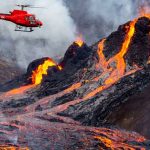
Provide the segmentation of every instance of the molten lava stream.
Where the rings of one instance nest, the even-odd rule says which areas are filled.
[[[103,54],[103,52],[104,44],[105,40],[102,40],[99,44],[98,52],[99,58],[100,58],[104,61],[97,63],[101,65],[102,65],[104,71],[102,75],[103,76],[99,75],[101,76],[99,77],[106,76],[103,74],[109,74],[109,77],[106,78],[103,85],[99,87],[92,91],[82,98],[81,99],[77,99],[61,105],[58,107],[53,108],[47,113],[49,114],[53,113],[57,113],[66,110],[70,105],[74,105],[81,102],[89,99],[95,96],[95,95],[108,88],[113,84],[114,84],[123,77],[127,75],[131,74],[138,70],[139,70],[139,68],[133,69],[135,70],[131,70],[128,72],[126,72],[126,62],[124,58],[124,57],[127,52],[133,36],[134,36],[135,29],[135,25],[137,21],[137,19],[133,20],[135,21],[130,22],[129,27],[128,25],[128,30],[126,34],[125,38],[119,53],[115,55],[115,56],[111,58],[107,61],[106,60]],[[114,62],[116,62],[116,66],[112,67],[109,65]],[[94,79],[97,80],[98,78],[98,77]]]
[[[43,64],[39,65],[37,69],[36,70],[32,72],[32,78],[31,76],[32,80],[32,83],[36,85],[41,84],[41,83],[43,79],[43,75],[47,75],[48,73],[48,68],[50,67],[54,67],[55,66],[59,69],[57,70],[62,70],[62,67],[56,64],[56,62],[49,58],[50,59],[45,60]]]
[[[103,60],[101,64],[105,69],[103,69],[106,74],[112,69],[108,69],[108,65],[113,62],[115,62],[117,63],[116,68],[113,68],[111,74],[110,72],[110,76],[105,80],[104,85],[101,86],[97,88],[91,92],[81,99],[78,99],[63,106],[62,109],[63,110],[67,109],[69,105],[72,105],[79,102],[87,100],[91,98],[97,94],[98,93],[106,89],[116,82],[125,75],[126,65],[124,58],[124,55],[127,53],[129,45],[134,34],[135,30],[135,25],[137,20],[133,20],[129,25],[129,29],[125,37],[125,39],[121,48],[120,52],[116,55],[106,62],[104,55],[101,55],[103,51],[105,39],[104,41],[103,39],[99,45],[99,54],[98,52],[100,59],[102,59]],[[132,70],[131,74],[133,72]]]
[[[29,148],[25,147],[24,148],[22,147],[13,146],[5,145],[0,145],[0,150],[29,150]]]
[[[108,76],[104,82],[104,85],[101,86],[96,89],[85,96],[84,99],[89,99],[91,98],[98,93],[105,89],[109,87],[113,84],[115,83],[121,78],[125,75],[126,67],[126,63],[124,57],[125,54],[127,53],[129,45],[134,34],[135,30],[135,25],[137,21],[136,19],[130,23],[128,28],[129,28],[127,33],[125,37],[125,39],[122,45],[120,52],[113,57],[106,61],[105,57],[103,53],[105,39],[104,39],[100,42],[98,46],[98,50],[99,62],[96,67],[98,68],[98,65],[100,65],[99,67],[103,69],[104,72],[98,77],[94,79],[95,81],[100,78],[104,76],[106,74],[110,73],[109,78]],[[115,64],[117,65],[113,68],[108,69],[113,62],[117,63]],[[131,73],[134,72],[133,69]]]
[[[141,150],[145,150],[146,149],[141,149],[141,147],[139,146],[134,146],[131,144],[127,144],[123,142],[125,141],[119,142],[121,141],[117,142],[119,141],[114,141],[108,138],[100,136],[95,136],[94,138],[98,140],[104,144],[105,146],[111,150],[117,150],[118,149],[119,150],[121,146],[122,147],[123,147],[124,150],[137,150],[137,149]]]
[[[32,88],[36,87],[37,85],[41,84],[41,83],[43,79],[43,75],[47,75],[48,69],[50,67],[56,66],[58,69],[58,70],[62,70],[61,66],[57,65],[53,60],[49,58],[50,59],[45,60],[43,64],[39,65],[37,69],[34,71],[33,70],[31,78],[32,80],[32,84],[20,87],[16,89],[14,89],[5,93],[5,96],[15,95],[22,94],[31,89]]]
[[[108,60],[108,65],[109,65],[114,62],[116,62],[116,68],[114,68],[114,69],[107,80],[105,82],[106,85],[111,84],[112,84],[117,81],[122,77],[124,76],[126,69],[126,63],[124,57],[127,52],[133,36],[135,32],[135,25],[137,21],[137,19],[136,19],[130,23],[129,26],[129,30],[125,37],[125,39],[121,48],[120,52],[116,55]]]
[[[107,68],[107,64],[106,59],[103,52],[104,48],[104,44],[106,40],[107,39],[101,39],[103,40],[99,42],[98,47],[97,53],[99,57],[99,61],[96,65],[96,69],[97,69],[101,68],[104,72]]]
[[[30,85],[28,85],[20,87],[16,89],[11,90],[5,93],[4,95],[7,96],[15,95],[22,94],[31,89],[32,88],[33,88],[37,85],[32,84]]]
[[[47,107],[47,103],[49,103],[53,101],[57,98],[59,98],[66,94],[67,94],[75,90],[80,88],[81,87],[81,83],[76,83],[72,85],[63,91],[60,92],[53,95],[51,95],[47,97],[41,99],[33,104],[26,107],[26,112],[31,112],[35,111],[35,109],[39,104],[41,106],[46,105]]]
[[[119,147],[124,147],[122,148],[130,150],[134,150],[138,149],[141,150],[141,147],[139,146],[134,146],[131,144],[125,143],[126,139],[128,139],[130,141],[144,142],[146,139],[144,137],[140,136],[138,136],[135,134],[134,133],[130,135],[126,132],[121,132],[118,130],[113,130],[113,133],[111,129],[108,129],[104,128],[100,130],[100,131],[96,129],[95,131],[94,129],[95,133],[100,134],[99,136],[94,136],[94,138],[100,141],[108,148],[114,150],[121,148]],[[123,134],[124,136],[121,135]],[[144,148],[143,150],[145,150]]]

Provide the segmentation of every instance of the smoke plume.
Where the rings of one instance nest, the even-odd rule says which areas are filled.
[[[39,58],[47,56],[52,57],[56,55],[63,55],[68,45],[72,43],[75,39],[77,34],[82,34],[85,40],[89,45],[97,41],[101,38],[111,33],[112,31],[117,29],[119,25],[124,23],[136,17],[137,15],[138,7],[146,2],[149,6],[148,0],[111,0],[62,0],[17,0],[9,1],[11,0],[6,0],[1,2],[0,8],[0,12],[7,13],[14,8],[16,8],[14,4],[28,4],[45,7],[44,9],[31,9],[27,8],[28,11],[36,15],[42,21],[44,25],[41,29],[37,29],[32,33],[22,33],[14,31],[15,25],[8,22],[0,21],[0,55],[10,60],[10,59],[18,63],[21,67],[26,68],[29,63],[33,60]]]
[[[72,18],[74,18],[74,20],[76,24],[79,31],[79,32],[83,33],[84,36],[87,42],[91,44],[92,43],[109,34],[114,30],[116,30],[119,25],[126,22],[127,21],[133,19],[136,15],[138,13],[136,13],[138,1],[130,0],[105,0],[88,0],[84,1],[84,2],[80,0],[72,1],[66,0],[66,3],[70,10]]]
[[[46,7],[42,9],[33,9],[27,8],[28,11],[34,14],[42,21],[44,25],[41,29],[37,29],[33,32],[31,33],[17,32],[14,31],[15,27],[15,25],[9,22],[1,21],[0,22],[0,34],[1,32],[0,41],[0,55],[6,58],[17,62],[21,67],[26,68],[29,63],[35,59],[47,56],[52,57],[56,55],[59,55],[64,53],[68,45],[75,39],[75,35],[76,29],[72,19],[69,15],[69,13],[68,8],[67,8],[62,0],[33,0],[31,3],[31,0],[17,0],[9,1],[11,0],[6,0],[1,2],[0,8],[0,12],[4,13],[8,13],[10,10],[17,9],[21,9],[14,6],[17,4],[30,4],[32,5]]]

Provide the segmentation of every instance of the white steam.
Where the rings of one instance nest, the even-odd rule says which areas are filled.
[[[68,7],[69,7],[71,14],[75,20],[75,22],[77,25],[78,30],[81,32],[88,43],[92,44],[105,36],[107,36],[113,31],[117,29],[119,25],[123,24],[132,19],[138,16],[138,7],[144,3],[147,2],[147,6],[149,2],[150,4],[150,0],[85,0],[87,1],[80,0],[68,1],[70,0],[65,0]]]
[[[20,66],[25,68],[32,60],[43,57],[48,56],[50,57],[61,54],[62,55],[65,51],[67,47],[75,38],[76,27],[75,26],[72,19],[69,14],[69,12],[62,0],[16,0],[10,1],[10,0],[0,1],[0,12],[3,13],[7,13],[11,10],[20,8],[15,7],[15,4],[30,4],[32,5],[46,7],[43,9],[33,9],[27,8],[28,11],[34,14],[42,21],[44,25],[41,29],[36,29],[34,32],[30,33],[14,32],[15,25],[9,22],[1,21],[0,22],[0,53],[5,57],[9,58],[13,58]]]

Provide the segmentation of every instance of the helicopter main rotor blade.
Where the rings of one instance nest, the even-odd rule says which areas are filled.
[[[26,4],[28,5],[22,5],[16,4],[16,6],[23,7],[30,7],[31,6],[32,8],[33,5]]]
[[[33,5],[28,5],[30,4],[26,5],[15,5],[19,7],[23,7],[34,8],[46,8],[44,7],[37,7]]]

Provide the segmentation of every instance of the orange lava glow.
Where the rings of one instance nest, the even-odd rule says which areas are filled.
[[[81,83],[78,83],[74,84],[70,87],[65,90],[64,93],[72,92],[72,91],[77,89],[81,87]]]
[[[122,147],[127,150],[127,149],[130,150],[134,150],[141,149],[139,145],[139,148],[138,146],[134,147],[136,146],[133,147],[132,145],[124,143],[124,142],[123,140],[121,144],[121,141],[119,142],[114,141],[108,138],[99,136],[95,136],[97,137],[93,137],[103,143],[105,146],[111,150],[116,150],[121,148],[119,147]],[[144,148],[143,150],[145,150]]]
[[[113,83],[117,81],[119,79],[125,74],[126,68],[126,63],[124,57],[128,50],[128,48],[131,42],[133,36],[135,32],[135,25],[137,21],[137,19],[133,20],[135,21],[130,22],[129,26],[128,27],[128,31],[125,37],[125,39],[122,45],[121,49],[119,53],[113,57],[109,59],[108,64],[109,65],[111,65],[114,61],[116,64],[116,65],[114,69],[109,77],[105,82],[106,85],[109,84]]]
[[[138,68],[137,68],[126,73],[126,63],[124,57],[128,50],[128,48],[131,42],[133,35],[134,37],[135,29],[135,25],[137,21],[137,19],[133,20],[135,21],[130,22],[129,26],[127,26],[127,32],[124,41],[120,50],[118,54],[111,58],[107,61],[103,53],[104,46],[105,42],[105,39],[104,39],[98,44],[98,48],[97,52],[99,57],[99,61],[97,65],[96,64],[96,68],[101,67],[99,68],[103,69],[103,73],[98,77],[97,77],[93,80],[96,81],[102,77],[106,76],[106,78],[104,81],[103,85],[102,85],[86,95],[84,98],[85,100],[88,99],[92,98],[94,96],[98,93],[106,89],[123,77],[123,76],[131,74],[138,70]],[[112,67],[111,64],[114,63],[114,64]]]
[[[82,46],[84,42],[82,36],[83,35],[79,35],[76,40],[75,42],[79,47],[83,47]]]
[[[106,86],[101,86],[95,89],[95,90],[87,94],[84,98],[85,100],[88,99],[92,98],[93,97],[98,93],[102,91],[108,87]]]
[[[5,96],[15,95],[22,94],[32,88],[36,86],[34,85],[26,85],[28,86],[23,86],[9,91],[5,93]]]
[[[97,52],[99,57],[99,61],[97,65],[96,66],[97,70],[99,68],[103,69],[103,72],[106,67],[107,69],[107,64],[104,54],[103,55],[104,44],[106,40],[107,39],[102,39],[102,41],[100,41],[98,45],[98,49]]]
[[[47,75],[48,68],[50,67],[57,66],[59,70],[62,70],[62,67],[57,65],[52,59],[47,59],[49,60],[45,60],[43,64],[39,65],[37,69],[34,71],[33,70],[32,79],[32,83],[36,85],[38,85],[42,82],[43,76],[43,75]]]
[[[144,137],[140,136],[137,137],[137,136],[133,134],[131,135],[125,132],[123,132],[123,133],[118,130],[114,130],[113,133],[110,129],[106,129],[104,128],[100,130],[95,130],[93,131],[99,134],[98,136],[94,136],[94,138],[102,143],[109,149],[112,150],[116,150],[121,148],[119,147],[123,147],[123,149],[132,150],[137,150],[137,149],[141,150],[145,150],[145,148],[141,148],[140,146],[133,146],[132,144],[126,143],[125,144],[126,139],[128,139],[132,141],[143,142],[146,140]],[[123,134],[124,136],[121,135]],[[120,138],[117,137],[122,137]]]
[[[26,147],[24,148],[13,146],[2,145],[1,147],[0,145],[0,150],[28,150],[30,149]]]
[[[38,85],[42,82],[43,78],[43,75],[47,75],[47,71],[49,67],[55,66],[60,70],[62,70],[62,67],[56,64],[53,60],[49,58],[50,59],[45,60],[43,64],[39,65],[37,69],[36,70],[32,72],[32,78],[31,76],[32,80],[32,84],[20,87],[9,91],[4,94],[6,96],[17,95],[22,94],[31,89],[32,88],[33,88],[37,85]]]

